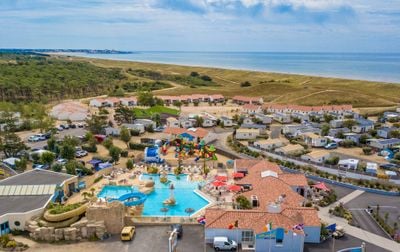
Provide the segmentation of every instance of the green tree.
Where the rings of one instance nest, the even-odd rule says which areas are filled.
[[[323,136],[327,136],[329,133],[330,128],[329,124],[324,124],[322,125],[321,134]]]
[[[40,158],[41,162],[41,163],[51,165],[54,161],[56,157],[54,153],[47,151],[45,152],[43,152]]]
[[[390,138],[400,138],[400,130],[393,130],[395,131],[391,131],[389,134]]]
[[[329,114],[324,114],[324,120],[326,123],[330,123],[330,120],[331,122],[334,118],[334,116]]]
[[[61,147],[61,151],[60,153],[62,158],[69,160],[73,160],[75,158],[75,154],[76,150],[74,146],[69,144],[63,144]]]
[[[245,196],[241,195],[239,195],[236,199],[236,201],[240,209],[251,209],[252,207],[251,208],[251,203]]]
[[[156,105],[156,101],[152,93],[150,92],[140,92],[138,95],[138,103],[143,106],[152,106]]]
[[[349,128],[350,129],[357,124],[355,120],[345,120],[343,123],[343,127]]]
[[[161,124],[161,117],[159,113],[155,113],[151,116],[151,120],[153,120],[156,124],[156,126],[160,126]]]
[[[0,137],[0,151],[4,152],[5,157],[13,157],[17,155],[20,152],[27,149],[27,147],[20,137],[13,132],[6,132],[1,136]]]
[[[28,161],[26,157],[22,157],[19,161],[17,160],[16,159],[15,166],[16,166],[16,170],[21,171],[25,171],[27,167],[27,161]]]
[[[51,166],[51,170],[55,172],[61,172],[63,167],[62,166],[61,164],[56,163]]]
[[[178,107],[179,108],[179,112],[181,112],[182,102],[181,101],[177,101],[177,100],[173,102],[173,106]]]
[[[129,107],[123,106],[121,105],[115,109],[115,114],[114,118],[117,122],[122,123],[132,123],[136,118],[135,112],[131,109]]]
[[[47,140],[47,142],[48,150],[53,151],[55,151],[56,150],[57,142],[54,136],[51,136],[50,139]]]
[[[366,155],[371,155],[372,151],[372,148],[370,147],[363,147],[362,150],[365,156]]]
[[[128,148],[129,146],[129,142],[131,138],[131,135],[129,130],[125,127],[121,127],[120,134],[120,139],[127,144]]]
[[[87,128],[88,130],[94,134],[100,134],[103,132],[103,128],[107,125],[107,119],[106,121],[107,116],[104,116],[92,115],[90,119],[86,120]]]
[[[102,144],[108,149],[110,149],[113,145],[113,141],[112,137],[108,136],[110,137],[108,137],[104,140]]]
[[[119,161],[121,152],[121,149],[115,146],[111,146],[109,150],[109,154],[111,157],[114,163],[117,163]]]
[[[67,174],[76,175],[76,171],[77,165],[75,160],[71,160],[67,162],[65,166]]]
[[[199,77],[200,76],[198,72],[193,71],[193,72],[190,73],[190,76],[193,77]]]
[[[197,127],[202,127],[202,125],[204,121],[204,119],[202,117],[198,116],[196,116],[195,119],[196,120],[195,125]]]
[[[128,159],[126,163],[126,165],[127,169],[132,170],[134,166],[133,160],[132,159]]]
[[[80,141],[77,137],[73,136],[65,136],[62,142],[63,145],[70,145],[74,147],[78,146],[80,142]]]

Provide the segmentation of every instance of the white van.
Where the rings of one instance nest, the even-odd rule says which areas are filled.
[[[238,245],[237,244],[235,241],[231,240],[226,237],[214,237],[213,244],[213,246],[216,251],[223,250],[236,250]]]

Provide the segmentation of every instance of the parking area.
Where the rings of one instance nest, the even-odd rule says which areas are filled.
[[[73,129],[67,129],[62,131],[58,131],[57,135],[56,133],[56,138],[61,139],[62,139],[66,136],[77,136],[75,137],[81,136],[86,134],[87,130],[83,128],[77,128]],[[24,137],[22,137],[22,141],[23,140],[26,142],[27,146],[33,149],[37,148],[38,149],[42,149],[43,147],[47,145],[47,141],[29,142],[28,142],[27,138],[28,140],[29,135],[24,134]],[[30,135],[34,135],[32,132]]]
[[[380,207],[380,215],[383,219],[386,212],[388,215],[388,224],[392,226],[394,222],[400,223],[400,197],[392,196],[387,196],[370,193],[364,193],[344,205],[352,211],[356,226],[357,225],[363,229],[385,237],[387,236],[368,214],[364,210],[370,205],[372,209],[376,210],[376,206],[379,205]]]
[[[305,244],[304,247],[304,252],[329,252],[336,251],[341,249],[360,246],[361,245],[363,241],[347,234],[345,236],[335,241],[333,241],[333,239],[326,240],[325,242],[318,244]],[[369,243],[366,243],[366,251],[371,252],[390,252],[386,250]]]
[[[150,226],[136,226],[136,234],[132,241],[124,242],[120,241],[120,237],[115,235],[108,239],[103,241],[74,243],[72,244],[56,244],[38,243],[25,239],[22,242],[29,242],[30,247],[29,251],[53,252],[64,251],[104,252],[117,252],[140,251],[149,252],[168,251],[168,242],[170,226],[166,225],[152,225]],[[197,225],[183,225],[183,236],[178,242],[177,251],[204,252],[204,230],[203,226]]]

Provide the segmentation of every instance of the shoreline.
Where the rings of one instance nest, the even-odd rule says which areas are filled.
[[[241,71],[252,72],[257,72],[273,74],[294,75],[308,77],[330,78],[357,81],[376,82],[384,84],[393,84],[398,85],[400,84],[400,80],[396,81],[391,80],[373,79],[369,79],[358,76],[345,76],[315,73],[311,72],[309,73],[291,72],[279,71],[270,69],[270,70],[258,68],[253,68],[239,67],[223,65],[218,66],[214,65],[200,64],[194,64],[182,62],[171,62],[152,60],[129,59],[121,58],[114,58],[115,54],[85,54],[63,53],[47,53],[50,55],[62,56],[89,59],[103,60],[118,61],[130,62],[134,63],[157,64],[164,65],[189,67],[198,68],[205,68],[227,70]],[[101,55],[100,57],[96,57],[96,55]],[[110,57],[107,56],[110,55]]]

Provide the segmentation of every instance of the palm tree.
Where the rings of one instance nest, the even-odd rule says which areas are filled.
[[[88,199],[86,198],[90,196],[90,193],[86,191],[84,193],[83,191],[81,195],[85,198],[83,199],[86,200]]]

